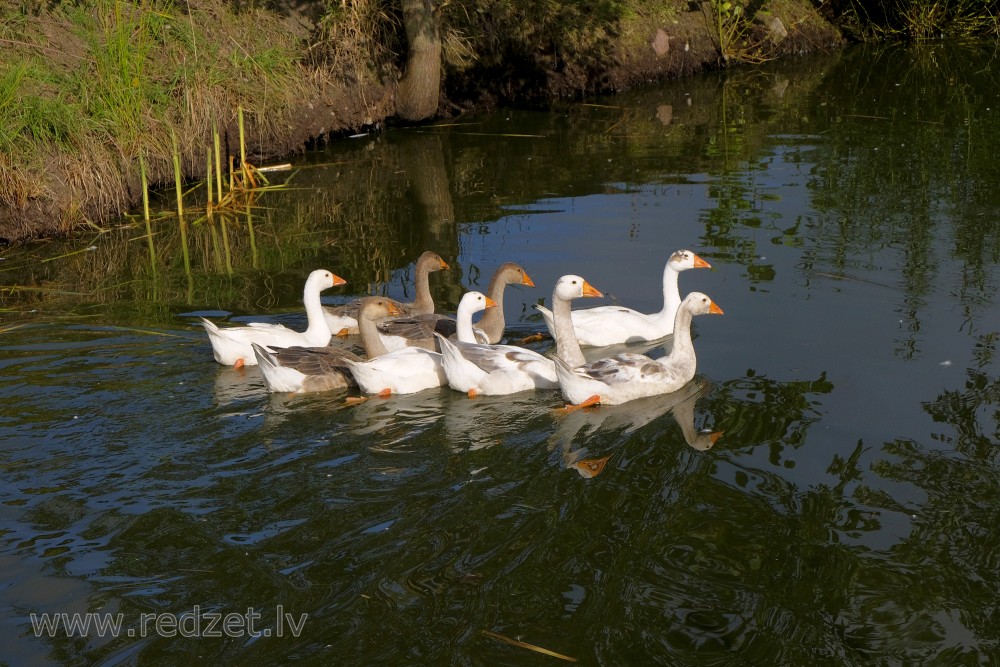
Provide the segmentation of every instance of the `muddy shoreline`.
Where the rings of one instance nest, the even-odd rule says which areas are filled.
[[[544,105],[556,100],[581,99],[589,95],[615,93],[639,86],[725,67],[750,67],[753,63],[723,62],[706,8],[693,6],[668,24],[644,26],[641,35],[618,40],[611,63],[599,73],[540,67],[532,79],[519,79],[517,73],[474,71],[461,78],[451,77],[444,82],[437,118],[451,118],[507,105]],[[13,205],[0,205],[0,243],[16,243],[36,238],[68,234],[84,225],[102,225],[136,208],[142,200],[138,164],[126,160],[81,170],[78,163],[54,152],[46,161],[43,181]],[[377,131],[396,123],[393,85],[302,67],[297,85],[303,92],[302,102],[288,112],[281,122],[254,127],[252,119],[246,135],[249,160],[258,164],[288,158],[339,137],[359,131]],[[767,44],[767,60],[840,48],[846,42],[838,30],[815,11],[808,2],[785,2],[771,9],[772,23],[758,26],[758,38]],[[151,187],[168,186],[174,182],[166,160],[150,166]],[[205,159],[186,154],[183,166],[185,179],[198,180],[205,175]],[[231,120],[223,128],[224,142],[231,154],[237,152],[237,128]]]

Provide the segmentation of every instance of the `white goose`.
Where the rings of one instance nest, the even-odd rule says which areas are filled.
[[[663,274],[663,288],[664,304],[662,310],[656,313],[646,314],[618,305],[610,305],[572,311],[572,320],[577,338],[582,346],[604,346],[629,342],[656,340],[672,333],[674,328],[674,318],[681,301],[678,286],[678,273],[693,268],[711,268],[710,264],[688,250],[678,250],[671,255],[665,266]],[[554,318],[549,310],[541,306],[535,306],[542,314],[550,333],[555,336]]]
[[[370,360],[361,362],[345,360],[362,392],[387,397],[392,394],[408,394],[445,384],[447,379],[443,369],[441,354],[421,347],[409,347],[388,351],[374,321],[364,317],[360,321],[362,336],[374,338],[373,347],[369,349]],[[463,311],[460,305],[459,316],[468,318],[471,324],[470,305]]]
[[[344,347],[302,347],[280,348],[270,351],[254,343],[253,348],[262,374],[269,390],[275,392],[304,393],[342,389],[358,385],[345,360],[363,362],[362,358]],[[382,318],[396,316],[402,313],[393,300],[383,297],[369,297],[362,299],[358,313],[362,342],[369,360],[385,353],[374,324]]]
[[[491,307],[492,300],[477,292],[468,292],[461,300],[458,315],[458,341],[454,342],[438,336],[448,384],[454,389],[465,392],[471,397],[479,395],[504,395],[535,389],[554,389],[559,387],[554,361],[532,350],[510,345],[493,345],[471,342],[473,334],[471,319],[472,312]],[[557,282],[552,303],[565,303],[567,308],[572,294],[578,290],[582,296],[601,296],[579,276],[565,276]]]
[[[429,285],[429,273],[450,268],[448,264],[436,253],[432,251],[426,251],[417,259],[415,267],[415,299],[412,303],[404,304],[396,303],[406,316],[429,314],[434,312],[434,304]],[[336,306],[324,306],[323,311],[331,331],[335,334],[340,335],[356,334],[359,332],[358,315],[361,300],[357,299],[348,303]]]
[[[444,314],[433,313],[423,315],[401,318],[382,322],[378,327],[386,347],[390,350],[408,346],[418,346],[436,350],[435,333],[453,339],[457,338],[457,319]],[[486,313],[474,328],[475,340],[481,343],[497,343],[501,340],[505,327],[503,304],[505,287],[510,284],[517,284],[534,287],[534,283],[523,268],[515,263],[509,262],[504,264],[495,271],[485,294],[498,305],[494,308],[488,308]]]
[[[201,317],[201,322],[209,336],[215,360],[220,363],[240,368],[246,365],[256,365],[257,361],[251,344],[255,342],[264,347],[323,346],[330,342],[332,333],[324,316],[319,293],[330,287],[347,284],[345,280],[326,270],[316,270],[311,272],[305,284],[303,296],[308,325],[304,332],[295,331],[280,324],[253,322],[244,326],[221,329],[209,320]]]
[[[625,353],[596,361],[574,369],[561,358],[556,360],[556,368],[563,396],[575,408],[599,403],[609,405],[618,404],[646,396],[671,393],[681,388],[694,377],[696,370],[696,357],[691,336],[691,323],[694,315],[710,313],[719,314],[724,312],[707,295],[693,291],[683,300],[675,318],[673,346],[669,355],[657,360],[639,354]],[[570,339],[572,323],[564,313],[557,313],[555,325],[562,341]],[[576,351],[582,355],[577,345]]]

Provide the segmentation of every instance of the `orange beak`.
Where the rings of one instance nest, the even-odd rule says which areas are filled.
[[[497,306],[497,302],[491,298],[487,296],[488,297],[485,297],[486,308],[498,307]]]
[[[333,286],[339,286],[347,284],[346,280],[340,277],[335,274],[331,274],[333,278]]]
[[[441,269],[450,269],[450,267],[442,258],[441,261]]]
[[[535,284],[527,273],[523,273],[522,284],[531,287],[535,287]]]
[[[582,292],[583,296],[588,297],[603,297],[604,295],[590,284],[584,280]]]
[[[394,303],[388,300],[387,305],[387,311],[390,316],[395,316],[402,315],[403,311]]]
[[[708,313],[721,315],[725,312],[713,301],[710,306]]]
[[[698,255],[694,255],[694,268],[711,268],[711,265],[706,261],[701,258]]]

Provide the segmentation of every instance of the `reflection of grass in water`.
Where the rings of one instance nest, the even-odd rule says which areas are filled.
[[[9,249],[0,270],[0,307],[7,313],[58,310],[76,312],[98,304],[109,314],[119,311],[125,319],[145,322],[176,321],[173,312],[186,305],[260,314],[283,304],[298,303],[306,273],[322,266],[347,277],[349,294],[383,290],[394,269],[415,259],[398,247],[399,231],[385,213],[385,194],[369,193],[349,209],[332,194],[303,200],[290,189],[270,195],[269,208],[258,208],[248,196],[241,212],[214,213],[211,223],[204,217],[196,224],[179,225],[175,211],[125,219],[125,224],[92,234]]]
[[[995,36],[1000,34],[1000,17],[996,14],[994,5],[980,0],[890,0],[886,2],[875,4],[852,0],[845,7],[842,24],[859,33],[866,41],[900,39],[908,38],[918,40],[952,37]]]

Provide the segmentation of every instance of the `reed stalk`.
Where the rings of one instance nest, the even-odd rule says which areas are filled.
[[[206,172],[207,176],[206,187],[206,193],[207,197],[206,202],[206,215],[210,220],[212,216],[213,204],[213,182],[212,159],[211,148],[206,148]]]
[[[240,149],[240,161],[241,169],[244,174],[244,186],[246,179],[246,153],[245,142],[244,121],[242,105],[238,105],[238,112],[239,135]]]
[[[143,151],[139,151],[139,156],[144,220],[152,275],[154,282],[157,280],[157,266],[155,250],[151,228],[148,188],[148,182]]]
[[[184,211],[182,189],[182,182],[179,151],[176,132],[171,128],[171,134],[173,153],[173,161],[175,181],[175,187],[177,199],[177,208],[181,238],[183,259],[186,274],[190,277],[191,273],[190,259],[188,248],[186,222],[183,215]]]
[[[183,212],[184,212],[182,188],[182,175],[181,171],[179,150],[176,133],[172,128],[171,132],[173,168],[174,166],[175,186],[178,219],[183,220]]]
[[[222,177],[221,160],[220,139],[216,123],[213,121],[213,137],[215,156],[215,163],[217,190],[217,201],[222,202],[222,190],[223,184]]]

